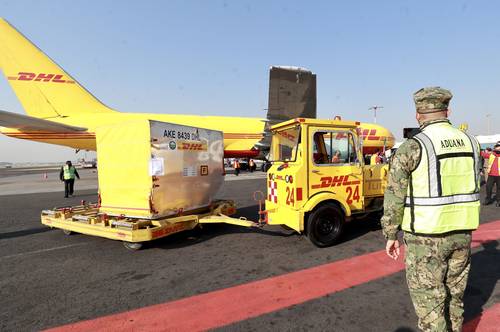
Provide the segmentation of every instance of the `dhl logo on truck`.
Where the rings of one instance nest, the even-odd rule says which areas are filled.
[[[199,151],[207,151],[207,144],[204,143],[194,142],[178,141],[178,150],[182,150]]]
[[[349,175],[342,175],[340,176],[328,177],[323,177],[320,179],[321,183],[312,185],[312,189],[326,188],[333,187],[345,186],[345,191],[347,196],[346,199],[347,204],[352,205],[354,201],[359,202],[361,198],[359,193],[360,189],[359,188],[360,180],[349,181]],[[350,186],[355,185],[354,188]]]
[[[360,184],[360,180],[349,181],[349,175],[340,175],[342,176],[338,176],[330,177],[331,176],[321,177],[321,180],[320,178],[321,183],[312,185],[312,189],[326,188],[330,187],[341,186],[348,186],[353,185]]]
[[[279,134],[279,135],[291,141],[295,141],[295,136],[285,131],[281,131],[277,133]]]
[[[65,80],[63,79],[64,75],[59,74],[55,74],[39,73],[39,74],[28,72],[20,72],[15,76],[8,76],[8,80],[27,81],[45,82],[64,83],[74,84],[76,82],[72,80]]]

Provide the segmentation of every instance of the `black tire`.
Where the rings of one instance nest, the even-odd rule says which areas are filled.
[[[62,229],[62,232],[67,236],[69,236],[73,234],[73,232],[69,230],[65,229]]]
[[[343,211],[338,206],[333,203],[325,203],[315,208],[309,215],[307,222],[307,235],[310,241],[317,247],[327,247],[333,245],[339,238],[343,230],[345,219]]]
[[[143,243],[141,242],[131,242],[123,241],[123,244],[125,248],[129,250],[134,251],[140,250],[143,246]]]

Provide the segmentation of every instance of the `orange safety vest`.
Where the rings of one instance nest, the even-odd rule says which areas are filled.
[[[490,154],[488,162],[488,174],[491,175],[495,176],[499,176],[500,172],[500,153],[499,153],[494,152]]]

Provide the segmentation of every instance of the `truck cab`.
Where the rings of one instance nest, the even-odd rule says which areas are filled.
[[[365,216],[371,212],[381,211],[383,204],[383,196],[386,185],[388,165],[365,165],[362,150],[363,141],[358,128],[359,122],[336,120],[324,120],[297,118],[271,127],[272,137],[270,156],[272,165],[267,174],[267,186],[266,211],[268,224],[284,225],[300,233],[305,233],[316,246],[322,247],[334,244],[340,236],[345,222],[351,220],[353,216]]]

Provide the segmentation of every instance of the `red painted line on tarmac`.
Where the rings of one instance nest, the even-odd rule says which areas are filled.
[[[500,303],[496,304],[482,312],[479,316],[465,323],[463,327],[463,332],[496,332],[500,331]]]
[[[404,266],[403,260],[393,261],[386,256],[384,251],[375,252],[262,280],[160,304],[55,328],[49,331],[108,331],[112,330],[129,331],[200,331],[218,327],[255,317],[318,298],[384,277],[403,270]],[[500,238],[500,220],[481,225],[473,235],[473,247],[479,246],[483,243]]]

